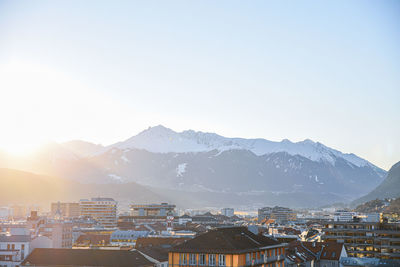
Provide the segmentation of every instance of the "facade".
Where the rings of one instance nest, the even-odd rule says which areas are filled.
[[[32,238],[28,235],[0,235],[0,266],[12,267],[19,266],[22,261],[27,257],[30,251],[29,245]]]
[[[65,223],[62,222],[58,223],[54,223],[46,227],[51,227],[51,230],[52,248],[72,248],[72,224],[70,223]]]
[[[148,217],[165,217],[170,214],[174,214],[175,208],[177,206],[170,204],[166,203],[163,203],[159,204],[132,204],[130,207],[131,216]]]
[[[224,208],[221,210],[221,214],[228,217],[233,217],[234,215],[234,209],[232,208]]]
[[[149,260],[155,263],[156,267],[168,267],[168,251],[174,246],[182,243],[190,239],[184,238],[160,237],[149,237],[147,238],[139,238],[136,243],[135,249],[138,251]]]
[[[272,208],[270,207],[265,207],[258,210],[258,220],[260,223],[265,219],[272,219],[276,221],[278,223],[285,223],[289,221],[293,221],[297,220],[297,214],[292,210],[288,208],[276,206]]]
[[[59,216],[62,218],[76,218],[80,216],[80,207],[79,203],[65,203],[57,202],[55,203],[51,203],[51,217],[55,218],[53,217]]]
[[[99,224],[106,228],[115,228],[117,225],[117,203],[114,199],[110,198],[93,198],[89,200],[87,199],[82,199],[79,203],[81,216],[88,217],[92,218],[99,222]]]
[[[273,266],[283,267],[285,250],[287,244],[279,242],[262,235],[256,235],[249,231],[244,227],[227,227],[225,228],[219,228],[209,231],[183,243],[172,248],[169,253],[169,267],[198,266],[227,266],[231,267],[258,266],[268,267]]]
[[[400,224],[388,223],[358,222],[328,222],[323,229],[324,234],[321,238],[325,241],[332,241],[345,244],[346,249],[349,257],[365,257],[387,259],[400,259]]]
[[[110,241],[111,245],[124,246],[135,246],[136,242],[137,239],[141,237],[146,237],[149,235],[149,231],[145,231],[127,230],[117,230],[112,233],[110,237]]]
[[[354,216],[357,214],[354,212],[343,210],[339,210],[334,213],[334,221],[343,222],[349,222],[353,221],[353,216]]]

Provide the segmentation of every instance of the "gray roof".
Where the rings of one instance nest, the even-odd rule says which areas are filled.
[[[0,235],[0,242],[29,242],[31,241],[31,237],[28,235],[13,235],[9,236],[5,235]]]

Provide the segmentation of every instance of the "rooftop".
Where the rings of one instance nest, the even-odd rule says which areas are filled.
[[[117,250],[103,250],[81,249],[60,249],[36,248],[22,263],[23,266],[37,265],[42,266],[97,266],[130,267],[153,266],[155,265],[137,251]]]
[[[224,228],[220,228],[213,230],[207,232],[176,246],[171,249],[172,252],[198,252],[229,253],[240,253],[257,250],[263,247],[272,246],[280,246],[281,243],[265,236],[261,235],[256,235],[248,230],[246,227],[228,227]]]

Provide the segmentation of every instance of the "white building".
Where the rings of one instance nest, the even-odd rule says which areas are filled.
[[[366,214],[366,217],[364,221],[367,222],[379,222],[381,217],[381,214],[379,213],[368,213],[370,214]]]
[[[233,217],[234,215],[234,209],[232,208],[224,208],[221,210],[221,214],[228,217]]]
[[[91,199],[82,199],[79,203],[81,216],[93,218],[106,228],[116,228],[117,224],[117,203],[114,199],[110,198],[93,198]]]
[[[334,221],[343,222],[349,222],[353,221],[353,216],[357,215],[357,213],[344,210],[339,210],[334,213]]]
[[[30,251],[30,245],[31,237],[28,235],[0,235],[0,266],[10,267],[14,267],[19,266],[22,261],[27,257]]]

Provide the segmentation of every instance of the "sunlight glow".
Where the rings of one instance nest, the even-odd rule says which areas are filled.
[[[11,63],[6,65],[0,65],[0,86],[1,90],[0,119],[3,126],[0,135],[0,150],[4,150],[10,153],[19,155],[29,153],[36,149],[41,145],[45,143],[53,140],[57,124],[70,120],[74,113],[74,107],[77,105],[83,105],[82,101],[78,101],[83,93],[82,86],[68,77],[67,75],[53,71],[43,66],[23,63]]]

